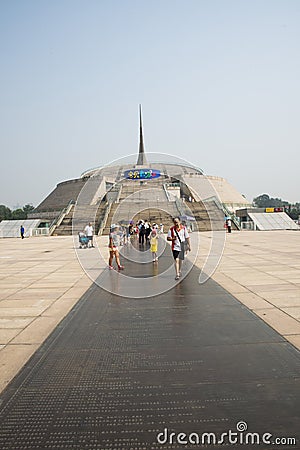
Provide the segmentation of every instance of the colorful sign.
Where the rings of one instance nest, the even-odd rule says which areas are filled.
[[[139,180],[147,180],[156,178],[160,177],[161,174],[159,170],[147,169],[132,169],[124,172],[124,176],[126,179]]]
[[[265,212],[268,213],[273,213],[274,212],[274,208],[265,208]]]

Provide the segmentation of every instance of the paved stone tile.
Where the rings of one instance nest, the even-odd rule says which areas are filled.
[[[299,294],[295,293],[295,291],[285,291],[287,292],[281,291],[274,291],[270,292],[260,292],[260,296],[268,301],[278,308],[287,307],[291,306],[292,307],[300,306],[300,299]]]
[[[256,310],[256,314],[260,317],[277,331],[282,335],[286,336],[291,335],[300,334],[300,324],[297,320],[292,318],[283,311],[276,308],[272,308],[274,309]]]
[[[18,307],[20,308],[9,307],[1,308],[1,317],[12,317],[10,316],[19,317],[27,317],[38,316],[48,307],[44,306],[46,307]]]
[[[11,289],[1,289],[0,294],[0,301],[4,299],[17,292],[18,292],[18,289],[17,288],[13,288]]]
[[[68,297],[62,298],[58,301],[54,303],[42,313],[41,317],[45,317],[62,318],[67,314],[78,301],[80,297],[76,296],[77,297]]]
[[[287,314],[296,319],[300,322],[300,307],[286,307],[281,309]]]
[[[1,369],[0,386],[0,391],[2,391],[28,360],[35,352],[39,345],[12,345],[8,344],[0,350],[0,365]]]
[[[271,310],[270,306],[274,306],[280,319],[280,326],[276,328],[276,320],[273,316],[261,315],[261,317],[281,332],[287,330],[289,331],[285,336],[288,340],[290,333],[289,325],[298,330],[297,322],[298,312],[292,309],[299,306],[300,293],[299,295],[300,280],[299,259],[300,234],[283,231],[273,233],[267,232],[260,233],[242,232],[233,233],[233,239],[227,239],[225,252],[222,260],[213,279],[219,280],[220,284],[234,294],[242,303],[246,305],[256,313],[260,314],[261,308]],[[245,288],[245,292],[238,292],[238,287],[235,292],[230,290],[230,284],[226,283],[225,274],[231,277],[236,283],[240,284]],[[292,343],[300,348],[298,338],[294,334]],[[294,312],[294,322],[289,314],[285,314],[285,308],[289,309],[290,313]],[[256,278],[255,273],[260,273]],[[247,280],[248,272],[250,276]]]
[[[65,289],[47,288],[49,289],[41,288],[37,288],[31,287],[33,288],[26,288],[21,290],[6,297],[6,300],[12,300],[17,301],[15,300],[35,299],[35,298],[43,300],[50,299],[54,299],[58,298],[65,293]],[[2,304],[3,303],[0,303],[0,308]]]
[[[297,349],[300,349],[300,334],[296,334],[298,335],[292,335],[284,336],[287,340],[293,344]]]
[[[254,293],[249,292],[247,293],[236,293],[233,295],[245,305],[252,310],[261,309],[273,308],[274,306],[270,303],[266,301],[262,298]]]
[[[0,329],[13,328],[20,328],[20,329],[24,328],[30,323],[34,320],[34,317],[17,317],[9,316],[7,317],[0,317]]]
[[[285,291],[284,290],[286,289],[289,290],[289,286],[290,286],[288,282],[282,282],[281,284],[277,284],[277,282],[272,283],[268,284],[254,284],[254,281],[253,284],[244,284],[244,287],[249,291],[251,291],[257,293],[269,291],[277,291],[276,286],[281,286],[281,290]]]
[[[14,344],[24,344],[28,345],[35,344],[42,344],[47,337],[50,333],[58,324],[64,316],[61,310],[61,315],[58,317],[39,317],[32,321],[30,325],[22,331],[18,333],[18,335],[9,343]]]
[[[12,339],[20,333],[20,329],[7,328],[1,329],[0,327],[0,344],[4,345],[5,344],[9,343]]]
[[[31,296],[31,298],[26,298],[22,300],[11,298],[11,297],[7,299],[2,301],[0,304],[0,315],[2,315],[2,310],[6,311],[7,308],[14,308],[14,311],[17,307],[19,309],[31,307],[40,308],[46,308],[50,306],[55,300],[56,299],[40,299],[39,297],[35,298],[34,296]],[[3,316],[6,313],[4,312]]]

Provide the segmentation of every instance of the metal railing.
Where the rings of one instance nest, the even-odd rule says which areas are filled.
[[[244,221],[246,222],[241,222],[241,230],[251,230],[251,231],[255,230],[255,226],[253,222],[247,221],[248,222]]]
[[[69,203],[61,212],[54,220],[50,225],[49,230],[49,235],[52,235],[55,230],[62,222],[65,217],[71,210],[75,203],[73,200],[69,202]]]
[[[241,228],[240,221],[238,217],[228,209],[224,203],[220,203],[222,202],[215,196],[213,196],[203,200],[203,203],[208,203],[213,201],[219,209],[223,211],[223,212],[226,217],[230,217],[233,222],[239,231]]]
[[[48,236],[49,234],[49,229],[50,231],[49,227],[45,227],[41,228],[37,228],[32,230],[31,232],[31,236]]]
[[[181,199],[177,197],[176,196],[175,203],[180,216],[182,216],[186,215],[186,213],[184,205]]]
[[[167,189],[167,184],[165,184],[167,183],[163,184],[163,188],[168,201],[171,201],[171,197],[170,194]]]
[[[101,222],[98,233],[99,236],[102,235],[104,229],[106,225],[107,220],[112,207],[113,202],[108,202],[105,212],[105,213]]]

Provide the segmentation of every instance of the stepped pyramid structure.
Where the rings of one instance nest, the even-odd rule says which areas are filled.
[[[204,176],[202,170],[179,159],[171,157],[169,161],[165,162],[159,159],[157,154],[146,154],[144,144],[141,104],[139,110],[139,150],[136,163],[127,162],[101,167],[84,172],[80,178],[66,181],[58,184],[54,190],[47,196],[33,212],[29,217],[51,222],[50,234],[57,235],[75,234],[82,230],[88,222],[92,222],[96,233],[107,234],[112,223],[127,224],[131,221],[135,222],[140,219],[169,226],[173,216],[181,216],[193,229],[205,231],[222,226],[225,217],[237,207],[246,207],[251,204],[240,194],[224,178]]]

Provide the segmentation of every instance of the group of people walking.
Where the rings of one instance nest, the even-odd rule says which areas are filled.
[[[120,272],[124,267],[121,263],[119,250],[120,246],[129,243],[132,235],[137,237],[139,246],[149,245],[153,263],[158,263],[158,250],[159,234],[163,234],[163,225],[151,224],[146,220],[139,220],[135,226],[131,221],[128,226],[124,228],[117,224],[111,225],[109,236],[109,257],[108,266],[110,270],[114,270],[113,263],[114,259]],[[179,217],[173,218],[173,224],[168,231],[166,239],[171,242],[171,246],[175,270],[175,281],[180,278],[182,271],[182,264],[185,258],[186,253],[191,250],[190,237],[186,226],[182,224]],[[93,242],[93,227],[90,222],[85,228],[84,232],[87,239],[87,247],[94,247]]]
[[[117,264],[118,270],[123,270],[124,266],[121,265],[120,260],[119,249],[120,245],[129,243],[131,236],[138,236],[139,245],[142,246],[146,244],[146,243],[150,244],[150,250],[152,254],[153,262],[158,262],[158,227],[156,224],[150,225],[147,220],[140,220],[135,227],[131,221],[126,230],[122,230],[118,224],[112,224],[109,236],[109,269],[112,270],[113,268],[113,260],[115,259]]]
[[[157,225],[159,224],[154,223],[151,225],[146,219],[145,221],[141,220],[137,223],[136,231],[136,235],[137,233],[139,237],[139,244],[144,244],[150,241],[153,236],[153,231],[155,235],[159,233],[163,235],[164,226],[163,224]]]
[[[188,250],[191,251],[190,237],[187,228],[181,222],[179,217],[175,217],[173,220],[173,225],[169,230],[167,236],[167,240],[171,242],[171,245],[174,262],[175,272],[175,280],[180,279],[182,268],[182,263]],[[158,234],[160,230],[156,224],[150,225],[146,220],[144,221],[140,220],[137,225],[138,229],[138,237],[139,245],[142,246],[146,243],[150,243],[150,249],[152,256],[153,263],[158,263],[158,241],[159,237]],[[109,235],[109,269],[113,270],[113,260],[115,260],[117,264],[118,270],[124,270],[124,266],[120,262],[119,246],[120,246],[123,233],[120,229],[119,225],[112,225],[110,234]]]

